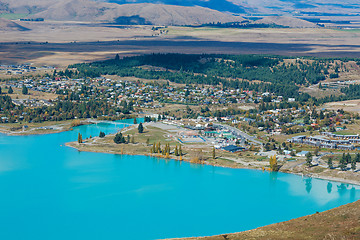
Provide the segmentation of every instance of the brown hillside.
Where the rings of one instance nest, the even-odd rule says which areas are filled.
[[[271,16],[255,21],[255,23],[262,24],[274,24],[287,27],[296,28],[314,28],[318,27],[316,24],[309,22],[308,21],[292,17],[278,16]]]
[[[24,31],[31,30],[27,28],[22,26],[21,25],[14,22],[13,21],[1,18],[0,19],[0,31]]]
[[[101,21],[112,22],[121,16],[124,21],[131,20],[141,20],[145,23],[150,23],[156,25],[189,25],[213,22],[225,22],[242,21],[243,18],[234,16],[217,11],[201,7],[186,7],[169,5],[155,4],[128,4],[122,5],[91,1],[89,0],[69,0],[59,2],[51,6],[44,11],[36,14],[35,17],[42,17],[46,19],[57,20],[95,21]]]

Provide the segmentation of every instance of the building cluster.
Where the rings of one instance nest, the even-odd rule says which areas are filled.
[[[48,66],[40,67],[40,68],[26,64],[22,64],[20,65],[0,65],[0,73],[8,75],[22,75],[22,74],[34,72],[45,69],[53,69],[53,67],[46,67]]]
[[[216,105],[230,103],[251,103],[261,101],[264,97],[272,96],[274,102],[283,101],[282,97],[277,97],[272,94],[268,93],[263,94],[239,89],[225,89],[216,86],[170,85],[168,83],[160,84],[155,81],[146,83],[139,81],[117,80],[108,79],[103,77],[96,78],[76,79],[71,79],[64,77],[53,76],[55,77],[45,77],[37,79],[15,80],[6,82],[8,87],[19,88],[25,85],[30,90],[51,93],[55,93],[61,95],[67,95],[72,94],[72,100],[77,100],[98,99],[111,101],[117,103],[124,101],[132,102],[134,107],[149,108],[158,108],[162,107],[164,103],[174,103],[194,105]]]
[[[354,144],[358,144],[360,143],[360,139],[359,135],[339,135],[332,133],[326,132],[322,132],[321,135],[317,136],[312,136],[308,137],[303,135],[302,136],[298,136],[288,139],[288,142],[308,145],[321,148],[337,149],[342,150],[354,150],[355,148]]]

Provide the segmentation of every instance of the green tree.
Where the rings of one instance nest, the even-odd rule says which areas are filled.
[[[126,143],[130,143],[131,140],[130,135],[127,135],[127,138]]]
[[[139,133],[143,133],[144,129],[142,123],[140,123],[138,127],[138,131]]]
[[[131,138],[131,143],[134,144],[135,144],[135,139],[133,134]]]
[[[24,84],[22,87],[22,94],[27,95],[28,93],[28,89]]]
[[[215,147],[213,147],[212,152],[212,158],[215,159],[216,157],[216,152]]]
[[[100,138],[104,138],[105,137],[105,133],[101,131],[100,130],[99,136]]]
[[[328,160],[327,164],[328,162],[328,166],[331,170],[333,167],[333,162],[331,157],[330,156]]]
[[[313,166],[312,165],[312,158],[313,156],[311,152],[308,152],[306,155],[306,165],[309,167]]]
[[[314,151],[314,155],[317,156],[319,156],[319,148],[316,148]]]
[[[2,94],[2,90],[0,86],[0,94]]]
[[[356,160],[357,159],[353,158],[351,160],[351,168],[352,170],[356,170]]]
[[[351,163],[351,158],[352,160],[350,153],[347,153],[346,157],[346,161],[347,165],[349,163]]]
[[[126,142],[124,137],[123,136],[121,132],[120,132],[116,134],[113,140],[116,144],[126,143],[124,142]]]
[[[340,158],[339,166],[342,171],[345,171],[347,167],[347,159],[345,153],[343,153],[341,160]]]
[[[356,160],[356,162],[360,162],[360,153],[357,153],[355,158]]]
[[[10,86],[8,90],[8,94],[13,94],[14,91],[13,90],[11,86]]]
[[[146,140],[146,144],[149,145],[150,139],[148,137]]]

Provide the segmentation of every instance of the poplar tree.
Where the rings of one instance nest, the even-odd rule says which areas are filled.
[[[179,155],[182,156],[183,155],[182,150],[182,148],[180,144],[179,147]]]
[[[177,145],[175,147],[174,154],[177,156],[179,156],[178,148]]]
[[[215,147],[213,147],[212,152],[212,158],[215,159],[216,157]]]
[[[272,171],[276,171],[278,170],[277,161],[276,155],[272,156],[270,156],[270,161],[269,159],[270,166],[270,170]]]
[[[82,143],[83,141],[81,133],[78,133],[78,143]]]

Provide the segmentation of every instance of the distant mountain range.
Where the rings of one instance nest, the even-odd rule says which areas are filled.
[[[105,1],[122,4],[127,3],[158,3],[185,6],[200,6],[224,12],[224,11],[233,13],[262,14],[291,14],[303,12],[321,14],[359,14],[360,2],[359,0],[155,0],[103,0]]]
[[[57,20],[66,21],[70,20],[83,21],[95,21],[116,22],[122,24],[143,24],[166,25],[191,25],[216,22],[240,22],[244,20],[239,14],[254,15],[277,15],[296,16],[300,14],[315,15],[359,14],[360,4],[360,0],[348,0],[344,1],[336,0],[155,0],[64,0],[60,1],[56,0],[0,0],[0,13],[11,13],[27,15],[32,18],[44,18],[47,20]],[[310,27],[314,25],[298,19],[283,18],[279,19],[275,18],[267,18],[259,21],[265,23],[273,23],[282,22],[285,26]],[[290,23],[286,24],[287,19]]]
[[[241,17],[208,8],[197,6],[183,6],[145,3],[133,4],[123,4],[109,3],[104,1],[84,0],[66,0],[62,1],[52,0],[0,0],[0,12],[5,13],[30,14],[32,18],[44,18],[47,20],[61,20],[66,21],[70,20],[83,21],[94,21],[117,22],[121,24],[143,24],[166,25],[190,25],[217,22],[237,22],[245,20]]]

